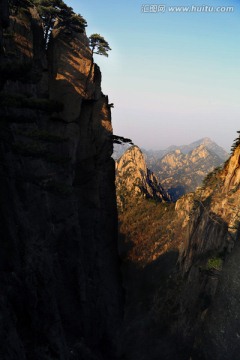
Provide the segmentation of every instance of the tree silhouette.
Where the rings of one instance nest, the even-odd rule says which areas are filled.
[[[92,54],[91,64],[86,83],[85,91],[87,91],[87,89],[89,81],[92,71],[94,62],[93,55],[94,54],[102,55],[108,57],[108,53],[107,52],[111,50],[111,49],[107,41],[99,34],[92,34],[89,38],[89,46],[91,50]]]
[[[58,19],[58,26],[64,26],[68,28],[77,32],[83,32],[87,24],[86,20],[79,14],[75,14],[72,8],[68,6],[61,0],[33,0],[34,5],[36,6],[41,17],[43,21],[44,27],[44,37],[45,45],[47,46],[52,29]]]
[[[95,54],[102,55],[108,57],[108,53],[107,52],[111,50],[111,49],[107,41],[99,34],[92,34],[89,38],[90,43],[89,44],[90,47],[92,51],[92,56],[95,52]]]
[[[125,138],[121,136],[115,135],[111,135],[111,138],[114,144],[122,144],[120,145],[127,144],[134,145],[133,141],[131,139]]]
[[[231,154],[233,154],[236,148],[240,145],[240,131],[237,131],[237,132],[239,135],[234,141],[232,146],[231,149]]]

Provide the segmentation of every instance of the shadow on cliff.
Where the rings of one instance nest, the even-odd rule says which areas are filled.
[[[0,197],[0,223],[2,243],[2,249],[0,257],[0,277],[2,284],[0,307],[0,333],[1,337],[0,360],[53,358],[64,359],[115,359],[115,338],[122,316],[122,304],[120,275],[117,248],[117,216],[114,180],[115,164],[111,158],[112,148],[111,132],[102,125],[103,113],[102,108],[107,98],[101,94],[101,89],[97,88],[98,97],[96,101],[82,100],[71,83],[66,90],[66,82],[61,80],[51,90],[58,89],[54,95],[50,93],[47,100],[42,98],[42,90],[48,87],[48,78],[45,84],[24,82],[19,77],[2,89],[12,94],[25,94],[31,89],[34,94],[34,101],[24,101],[28,96],[22,96],[24,102],[8,101],[1,109],[2,117],[11,115],[11,122],[4,123],[4,131],[9,135],[7,140],[0,138],[0,183],[2,191]],[[49,99],[55,98],[65,104],[65,114],[77,115],[74,123],[65,123],[57,111],[49,113]],[[26,123],[19,122],[19,118],[24,118]],[[44,67],[41,74],[44,82]],[[78,107],[74,107],[75,102],[79,102]],[[31,122],[25,120],[31,116]]]
[[[167,359],[176,360],[186,360],[189,358],[184,353],[181,339],[176,335],[171,332],[171,326],[176,320],[179,309],[176,300],[178,290],[179,274],[177,266],[178,251],[169,251],[160,256],[154,261],[144,267],[140,267],[139,264],[124,259],[133,246],[131,242],[126,243],[125,238],[123,234],[119,234],[119,248],[122,259],[122,269],[123,283],[125,291],[125,314],[120,343],[121,359],[128,360],[156,360],[154,359],[163,360]]]

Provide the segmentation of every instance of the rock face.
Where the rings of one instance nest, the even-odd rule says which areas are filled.
[[[206,232],[207,226],[211,223],[213,228],[217,228],[220,227],[228,235],[224,236],[219,236],[219,240],[215,241],[218,236],[209,236],[209,230],[207,236],[208,240],[203,238],[203,236],[199,236],[198,245],[195,250],[198,257],[201,252],[213,250],[210,239],[214,238],[213,240],[214,246],[218,249],[222,246],[227,246],[228,241],[231,243],[236,240],[237,231],[239,223],[239,185],[240,179],[239,170],[240,148],[238,147],[223,168],[209,174],[205,181],[203,188],[198,190],[191,198],[187,198],[189,212],[193,212],[189,219],[188,225],[193,228],[190,233],[194,232],[195,236],[197,236],[197,228],[201,229]],[[189,246],[190,242],[195,242],[189,235],[187,244],[185,241],[185,250],[182,258],[186,269],[194,260],[193,251],[189,252],[189,249],[194,249],[194,246]],[[182,198],[176,204],[176,210],[179,211],[182,207],[182,205],[186,205],[186,199]],[[205,226],[195,219],[198,217],[204,219]],[[197,222],[197,227],[193,224]],[[199,243],[200,238],[202,243]]]
[[[240,281],[238,268],[240,259],[239,243],[240,237],[240,147],[239,145],[225,165],[207,176],[202,187],[191,193],[185,195],[176,202],[174,211],[174,204],[160,203],[156,205],[148,201],[135,203],[120,215],[120,243],[122,247],[124,286],[126,290],[126,311],[124,321],[124,330],[122,334],[122,353],[124,358],[131,360],[139,359],[214,360],[238,359],[240,350],[239,333],[239,312]]]
[[[153,164],[151,168],[155,173],[175,201],[181,196],[189,192],[193,191],[199,186],[200,186],[205,176],[215,168],[221,165],[223,161],[217,154],[208,149],[205,145],[202,144],[185,155],[179,148],[167,154]]]
[[[63,28],[54,28],[47,53],[44,47],[42,24],[35,8],[26,5],[10,16],[10,27],[5,30],[1,27],[2,38],[0,64],[0,114],[1,118],[0,171],[1,192],[0,211],[1,246],[0,261],[1,294],[0,305],[0,359],[5,360],[15,359],[22,360],[116,359],[115,341],[122,314],[122,299],[117,250],[117,213],[115,197],[115,166],[111,156],[113,147],[111,137],[112,131],[110,110],[107,97],[101,93],[101,72],[95,64],[89,74],[92,59],[86,35]]]
[[[124,207],[129,200],[143,197],[150,198],[161,201],[170,201],[170,197],[160,184],[155,176],[147,167],[143,154],[140,149],[136,146],[131,146],[124,154],[116,163],[116,179],[117,199],[118,205],[120,209]]]
[[[240,283],[237,268],[239,261],[240,211],[240,178],[239,174],[240,156],[240,149],[239,145],[222,170],[208,176],[203,189],[198,191],[194,196],[179,200],[175,206],[178,213],[185,209],[185,219],[188,212],[187,219],[184,223],[182,233],[186,232],[182,246],[180,258],[181,267],[187,279],[180,301],[184,310],[182,320],[186,338],[193,336],[192,359],[231,359],[235,360],[239,358],[240,345],[238,336],[239,332],[239,325],[238,318],[240,309],[238,299],[240,292]]]

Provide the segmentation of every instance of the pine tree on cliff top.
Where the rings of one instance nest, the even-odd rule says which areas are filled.
[[[91,64],[90,68],[86,82],[86,86],[85,91],[87,91],[88,86],[92,71],[94,62],[93,58],[93,54],[103,55],[104,56],[108,57],[108,53],[107,52],[111,50],[111,49],[107,41],[99,34],[92,34],[89,38],[89,46],[91,50],[92,54]]]
[[[54,1],[46,0],[31,0],[37,8],[40,15],[43,21],[44,27],[44,38],[46,45],[49,39],[51,32],[56,21],[58,20],[59,26],[64,26],[78,32],[83,32],[87,24],[86,20],[79,14],[75,14],[72,8],[68,6],[61,0],[52,0]]]
[[[239,135],[234,141],[232,146],[231,149],[231,154],[233,154],[236,148],[240,145],[240,131],[237,131],[237,132]]]
[[[111,49],[107,41],[99,34],[92,34],[89,38],[89,45],[92,51],[92,54],[96,54],[101,55],[108,57],[108,53],[107,52]]]

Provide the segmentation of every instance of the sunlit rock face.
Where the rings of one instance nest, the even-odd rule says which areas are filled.
[[[152,164],[152,169],[161,180],[162,184],[172,196],[173,200],[177,200],[181,196],[191,191],[195,191],[198,186],[200,186],[205,176],[215,168],[219,166],[223,163],[223,159],[221,158],[215,153],[207,148],[205,144],[201,144],[186,154],[181,149],[177,149],[167,154]]]
[[[138,200],[133,195],[131,204],[120,213],[120,242],[123,260],[124,287],[126,288],[126,313],[124,321],[124,331],[122,337],[122,353],[132,360],[139,357],[153,359],[195,359],[199,360],[230,359],[238,360],[239,340],[237,335],[239,330],[238,318],[240,311],[238,299],[240,295],[239,263],[240,207],[239,160],[240,147],[238,146],[227,162],[219,168],[212,171],[205,179],[202,186],[178,199],[176,203],[169,203]],[[140,154],[128,154],[127,161],[121,161],[121,169],[125,167],[133,168],[134,158],[142,165],[138,167],[144,170],[145,166]],[[192,152],[193,159],[208,157],[208,153],[203,147]],[[128,182],[130,188],[136,184],[133,175]],[[141,340],[136,347],[136,338]],[[179,151],[173,153],[179,155]]]
[[[185,218],[183,224],[184,228],[179,260],[182,270],[186,277],[186,281],[180,302],[185,310],[182,320],[185,325],[185,337],[191,333],[195,334],[194,344],[192,352],[193,358],[200,359],[237,359],[239,348],[237,319],[240,311],[239,304],[236,300],[240,293],[240,282],[237,267],[240,260],[239,255],[240,217],[240,178],[239,174],[240,154],[240,147],[238,146],[223,168],[208,176],[203,187],[196,192],[177,201],[176,208],[179,217]]]
[[[117,215],[115,185],[115,164],[111,157],[113,146],[111,138],[112,132],[110,108],[107,97],[101,93],[101,72],[97,65],[92,64],[91,54],[85,33],[68,32],[64,27],[54,29],[46,52],[43,37],[43,27],[36,8],[20,5],[18,11],[9,17],[10,27],[3,31],[0,54],[0,114],[1,118],[0,175],[1,189],[0,216],[1,241],[0,264],[1,294],[0,309],[0,334],[1,338],[0,355],[1,360],[16,359],[20,360],[37,359],[114,359],[116,334],[122,315],[122,298],[117,249]]]
[[[156,177],[147,167],[145,159],[143,154],[139,147],[134,145],[128,149],[116,163],[116,178],[117,200],[119,208],[123,208],[128,202],[134,199],[143,197],[150,198],[160,201],[171,201],[170,197],[160,184]]]

